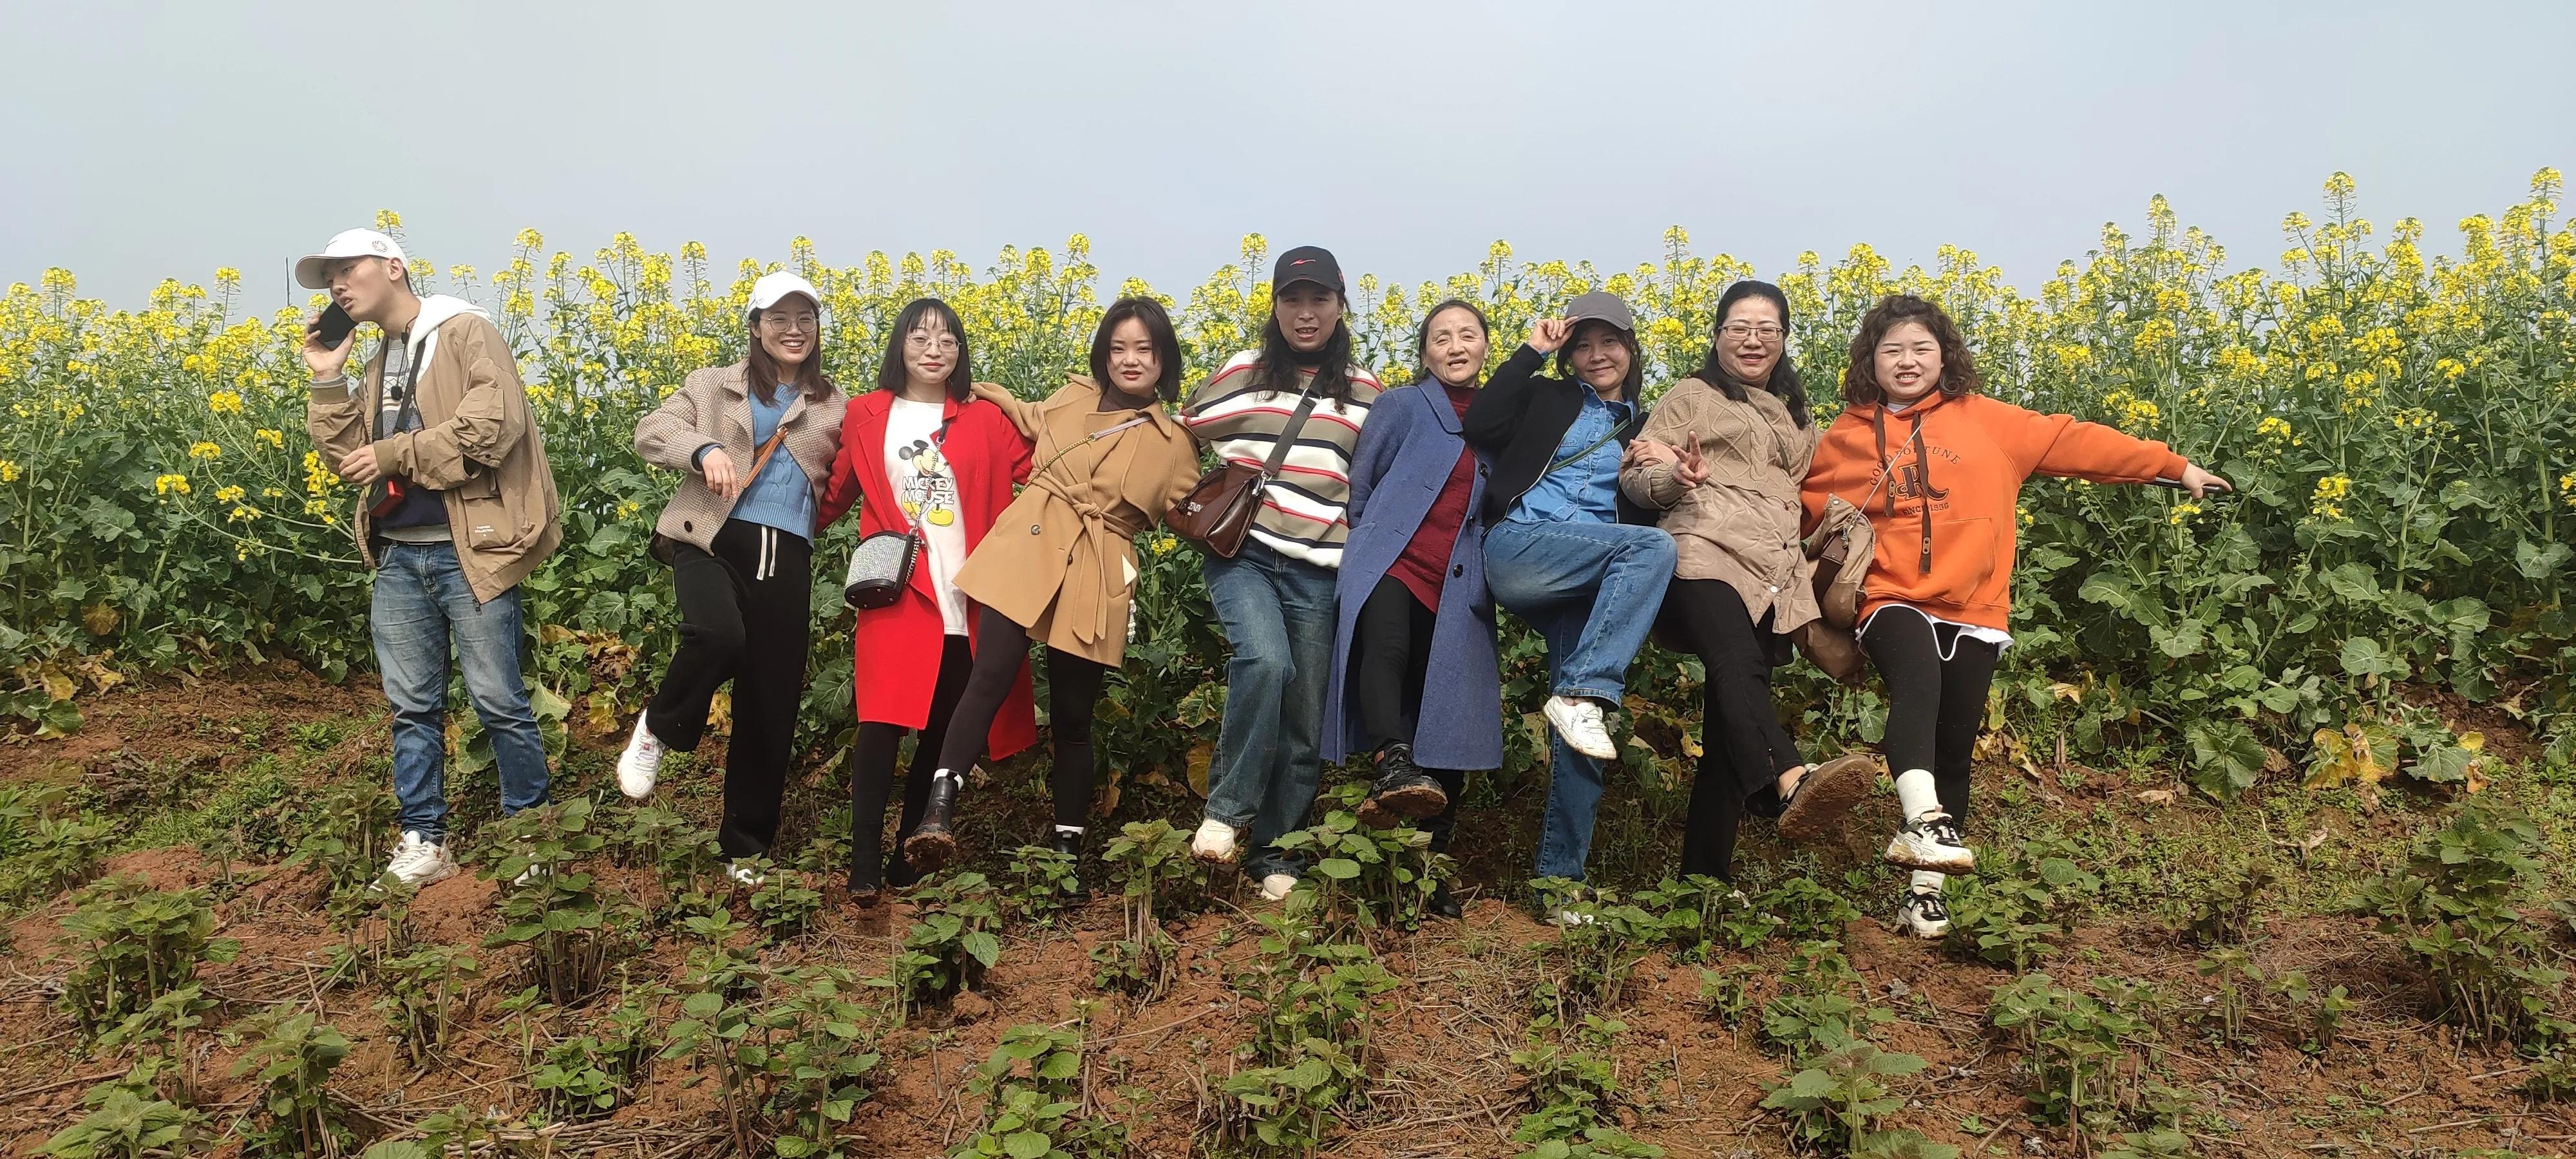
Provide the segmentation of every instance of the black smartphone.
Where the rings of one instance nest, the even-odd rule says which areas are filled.
[[[320,315],[316,324],[316,333],[324,347],[336,349],[345,341],[358,323],[337,303],[332,303]]]

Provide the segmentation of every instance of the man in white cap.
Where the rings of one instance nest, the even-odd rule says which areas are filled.
[[[374,646],[393,717],[393,776],[402,830],[386,873],[417,889],[455,874],[445,834],[444,737],[451,642],[495,758],[505,813],[541,804],[549,798],[547,760],[519,663],[524,631],[518,586],[560,543],[559,498],[510,345],[477,307],[458,297],[414,294],[403,252],[394,239],[374,230],[353,228],[295,264],[299,285],[323,291],[355,322],[381,328],[379,349],[354,383],[345,371],[356,332],[326,343],[319,315],[309,323],[301,354],[312,375],[307,430],[323,463],[360,490],[352,528],[362,556],[374,570],[371,621]]]

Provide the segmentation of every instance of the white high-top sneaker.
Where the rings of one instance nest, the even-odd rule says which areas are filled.
[[[1900,916],[1910,933],[1918,938],[1937,939],[1946,935],[1952,927],[1942,892],[1935,890],[1914,889],[1909,887],[1900,905]]]
[[[1974,873],[1975,853],[1965,845],[1956,825],[1946,813],[1930,812],[1902,826],[1883,854],[1884,861],[1912,869],[1954,874]]]
[[[1295,876],[1284,873],[1272,873],[1263,877],[1260,888],[1263,898],[1270,901],[1280,901],[1285,899],[1293,892],[1298,880]]]
[[[1193,857],[1203,861],[1219,863],[1232,863],[1238,856],[1238,832],[1234,827],[1211,818],[1204,820],[1191,839],[1190,852]]]
[[[657,783],[659,768],[668,750],[646,727],[646,713],[640,713],[628,743],[617,762],[617,774],[621,792],[631,800],[643,800],[651,795]]]
[[[419,832],[403,831],[384,874],[414,889],[420,889],[454,875],[459,870],[442,843],[434,842]]]

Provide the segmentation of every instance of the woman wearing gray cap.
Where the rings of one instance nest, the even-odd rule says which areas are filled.
[[[1192,855],[1211,862],[1238,862],[1274,901],[1295,887],[1297,864],[1270,844],[1301,823],[1317,791],[1325,698],[1336,629],[1336,575],[1349,534],[1347,509],[1353,448],[1381,385],[1354,363],[1344,280],[1332,254],[1315,246],[1283,252],[1274,270],[1272,311],[1258,349],[1239,353],[1196,391],[1183,410],[1183,423],[1222,460],[1265,469],[1261,506],[1239,551],[1231,557],[1210,554],[1204,564],[1206,586],[1231,648],[1225,709],[1209,773],[1204,819],[1191,842]]]
[[[679,645],[655,695],[638,719],[616,769],[624,795],[639,800],[652,794],[666,750],[694,751],[706,726],[713,694],[727,679],[733,683],[733,724],[725,765],[724,815],[718,838],[737,884],[758,884],[746,859],[767,854],[778,826],[811,630],[812,541],[817,529],[818,490],[838,451],[845,398],[820,370],[819,294],[804,278],[782,270],[756,280],[748,306],[745,356],[731,365],[697,370],[636,428],[633,447],[643,461],[684,473],[677,491],[656,524],[655,552],[670,563],[680,616]]]
[[[1622,699],[1626,669],[1654,623],[1677,560],[1674,541],[1619,491],[1619,476],[1634,439],[1647,418],[1640,399],[1643,361],[1628,306],[1615,294],[1594,291],[1574,298],[1563,318],[1538,320],[1530,336],[1495,373],[1462,418],[1462,434],[1493,463],[1482,506],[1486,581],[1496,601],[1527,620],[1547,641],[1552,694],[1543,709],[1552,729],[1551,784],[1536,863],[1537,877],[1582,880],[1603,780],[1603,764],[1617,756],[1603,713]],[[1538,373],[1551,354],[1560,378]]]

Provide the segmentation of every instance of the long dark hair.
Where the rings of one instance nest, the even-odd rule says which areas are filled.
[[[1432,323],[1443,313],[1452,309],[1465,309],[1476,319],[1481,331],[1486,333],[1490,342],[1491,327],[1485,313],[1476,305],[1462,299],[1453,297],[1439,303],[1425,313],[1417,329],[1415,348],[1415,365],[1427,372],[1427,342]],[[1434,381],[1438,381],[1436,375],[1430,375]]]
[[[764,405],[775,405],[775,389],[781,378],[780,367],[763,346],[759,331],[759,313],[747,314],[746,374],[749,388]],[[831,391],[831,381],[821,370],[820,305],[800,292],[788,296],[803,299],[815,309],[817,323],[807,357],[796,366],[792,379],[799,392],[810,402],[820,401]],[[787,299],[782,298],[775,306],[785,304]]]
[[[1108,361],[1113,332],[1123,322],[1132,318],[1144,325],[1157,358],[1159,374],[1155,387],[1155,394],[1167,402],[1177,398],[1182,372],[1182,355],[1175,328],[1165,308],[1153,298],[1136,296],[1120,298],[1108,307],[1096,329],[1090,350],[1089,366],[1095,383],[1109,391]]]
[[[1886,393],[1875,378],[1874,351],[1892,329],[1909,321],[1924,325],[1939,345],[1942,363],[1938,390],[1952,398],[1979,391],[1982,382],[1968,347],[1952,319],[1938,305],[1912,294],[1891,294],[1882,298],[1862,319],[1851,343],[1842,385],[1845,402],[1860,405],[1884,403]]]
[[[1336,291],[1335,298],[1343,309],[1330,336],[1314,357],[1320,359],[1315,371],[1314,387],[1322,398],[1331,400],[1338,408],[1350,401],[1353,387],[1349,372],[1355,342],[1347,321],[1348,300]],[[1261,332],[1260,365],[1254,388],[1267,392],[1298,391],[1299,359],[1306,356],[1290,345],[1278,321],[1275,305]]]
[[[1775,304],[1784,332],[1790,316],[1785,294],[1774,284],[1748,279],[1735,282],[1722,294],[1712,326],[1711,344],[1697,377],[1739,403],[1749,400],[1746,386],[1724,372],[1718,350],[1722,330],[1734,306],[1747,297],[1761,297]],[[1762,386],[1786,405],[1796,425],[1802,429],[1811,425],[1808,397],[1801,377],[1786,354],[1784,333],[1783,351]]]
[[[949,305],[937,298],[925,297],[906,304],[889,331],[886,348],[877,376],[878,390],[900,391],[910,377],[902,355],[908,336],[926,318],[935,317],[957,341],[956,363],[947,376],[946,393],[951,400],[963,402],[970,398],[973,379],[968,340],[959,317]]]

